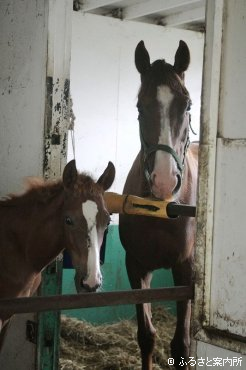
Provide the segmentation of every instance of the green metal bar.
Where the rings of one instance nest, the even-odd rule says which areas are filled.
[[[60,319],[60,311],[48,311],[46,312],[40,312],[38,316],[38,320],[37,357],[37,370],[58,370],[59,357]],[[53,263],[48,266],[42,275],[42,284],[40,290],[40,296],[50,296],[55,294],[61,294],[62,280],[62,259],[57,258]]]

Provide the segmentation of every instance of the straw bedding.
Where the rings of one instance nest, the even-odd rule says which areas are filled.
[[[136,339],[137,326],[135,320],[126,320],[113,324],[95,325],[72,318],[62,316],[61,323],[60,370],[141,370],[140,355]],[[161,307],[153,307],[153,322],[157,332],[156,344],[153,358],[154,360],[153,370],[163,370],[172,369],[168,365],[167,360],[170,355],[169,350],[170,342],[173,336],[175,325],[175,317],[166,310]]]

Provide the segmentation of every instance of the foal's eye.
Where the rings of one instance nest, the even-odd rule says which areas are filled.
[[[70,226],[74,225],[73,224],[73,223],[72,219],[68,216],[66,216],[65,219],[65,223]]]

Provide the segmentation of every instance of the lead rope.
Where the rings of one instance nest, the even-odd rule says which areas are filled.
[[[167,145],[161,144],[152,145],[148,145],[144,138],[141,127],[141,123],[139,122],[140,141],[143,148],[144,154],[144,170],[147,181],[149,181],[150,177],[150,175],[147,167],[145,167],[145,164],[150,154],[155,152],[159,150],[161,150],[168,153],[172,156],[176,163],[177,167],[180,172],[181,177],[183,172],[184,157],[182,161],[177,154],[174,149]],[[185,146],[188,143],[186,142]],[[189,142],[189,137],[188,140]],[[184,155],[185,157],[185,152]]]
[[[196,136],[197,134],[194,130],[191,124],[191,116],[190,114],[189,122],[189,126],[193,134]]]
[[[189,133],[190,132],[188,131],[188,133],[187,139],[184,146],[184,151],[182,164],[184,168],[185,165],[185,162],[186,154],[191,142],[190,140]],[[189,130],[190,130],[191,130],[194,135],[197,135],[194,131],[191,125],[191,115],[189,115],[189,121],[188,130]]]
[[[68,109],[69,113],[69,124],[68,129],[70,132],[72,147],[73,153],[73,157],[75,160],[75,136],[74,132],[75,120],[76,118],[74,114],[73,107],[73,103],[72,98],[70,92],[69,95]]]

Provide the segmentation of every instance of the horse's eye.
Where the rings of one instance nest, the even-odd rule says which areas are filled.
[[[87,246],[89,250],[91,243],[90,245],[91,241],[89,234],[87,237]]]
[[[188,103],[186,110],[187,111],[189,112],[191,109],[192,103],[191,99]]]
[[[137,107],[138,111],[141,116],[143,113],[143,108],[141,104],[139,103],[138,102]]]
[[[187,128],[185,128],[185,129],[182,136],[181,140],[184,141],[186,139],[187,135]]]
[[[65,223],[70,226],[74,225],[73,224],[73,223],[72,219],[68,216],[66,216],[65,219]]]

